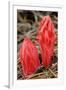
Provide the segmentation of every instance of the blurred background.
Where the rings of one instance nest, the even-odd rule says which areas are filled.
[[[17,10],[17,78],[18,80],[25,79],[36,79],[51,78],[57,78],[58,76],[58,12],[46,11],[36,11],[30,10],[32,11],[28,10]],[[26,36],[30,38],[34,44],[36,36],[38,28],[40,24],[40,22],[44,16],[47,16],[45,15],[49,15],[51,18],[55,28],[56,36],[57,34],[57,39],[55,43],[54,54],[53,59],[52,57],[53,61],[52,66],[48,69],[46,70],[43,66],[33,74],[26,78],[24,76],[22,71],[22,67],[20,61],[19,53],[20,47],[23,41]],[[36,46],[38,49],[40,61],[41,63],[41,55],[39,45],[36,45]]]

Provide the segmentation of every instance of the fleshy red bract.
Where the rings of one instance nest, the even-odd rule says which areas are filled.
[[[56,37],[54,26],[52,21],[50,17],[51,16],[44,16],[40,23],[39,30],[38,28],[38,33],[36,38],[40,46],[41,55],[42,59],[42,63],[46,69],[47,68],[52,64],[52,58],[54,49],[54,45]]]
[[[23,74],[26,76],[34,73],[40,66],[40,62],[38,54],[38,50],[37,49],[30,39],[29,38],[25,38],[20,49],[20,60],[23,70]]]

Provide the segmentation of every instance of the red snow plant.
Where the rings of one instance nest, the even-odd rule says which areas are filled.
[[[20,61],[23,69],[23,73],[25,76],[29,75],[33,73],[39,68],[40,64],[40,62],[37,49],[30,39],[29,38],[25,38],[20,49]]]
[[[44,16],[40,23],[40,24],[38,31],[37,36],[36,38],[38,43],[39,43],[41,55],[42,61],[42,63],[46,69],[49,68],[49,67],[52,63],[52,58],[54,50],[54,46],[56,38],[56,36],[53,23],[50,17],[48,16]],[[20,60],[23,70],[23,74],[26,76],[31,74],[35,72],[40,66],[40,62],[38,54],[38,51],[36,47],[29,38],[25,38],[20,49]]]
[[[38,28],[37,41],[39,42],[41,54],[42,59],[42,63],[46,69],[52,64],[52,59],[54,47],[54,43],[55,43],[56,36],[53,23],[50,17],[48,16],[44,16],[40,23],[39,30]]]

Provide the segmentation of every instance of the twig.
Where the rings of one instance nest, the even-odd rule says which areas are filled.
[[[30,79],[37,76],[44,75],[44,73],[42,71],[41,73],[38,73],[30,75],[25,79]]]
[[[57,76],[49,67],[49,70],[54,77],[57,78]]]
[[[23,22],[23,19],[19,13],[17,13],[18,19],[21,21],[19,22]]]

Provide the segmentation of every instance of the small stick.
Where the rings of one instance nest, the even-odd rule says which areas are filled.
[[[26,79],[30,79],[37,76],[44,75],[44,73],[42,71],[41,73],[33,74],[28,76]]]
[[[56,67],[58,63],[52,64],[52,67],[51,68],[55,67],[55,65]]]
[[[56,79],[57,77],[57,76],[49,67],[49,70],[53,75]]]

